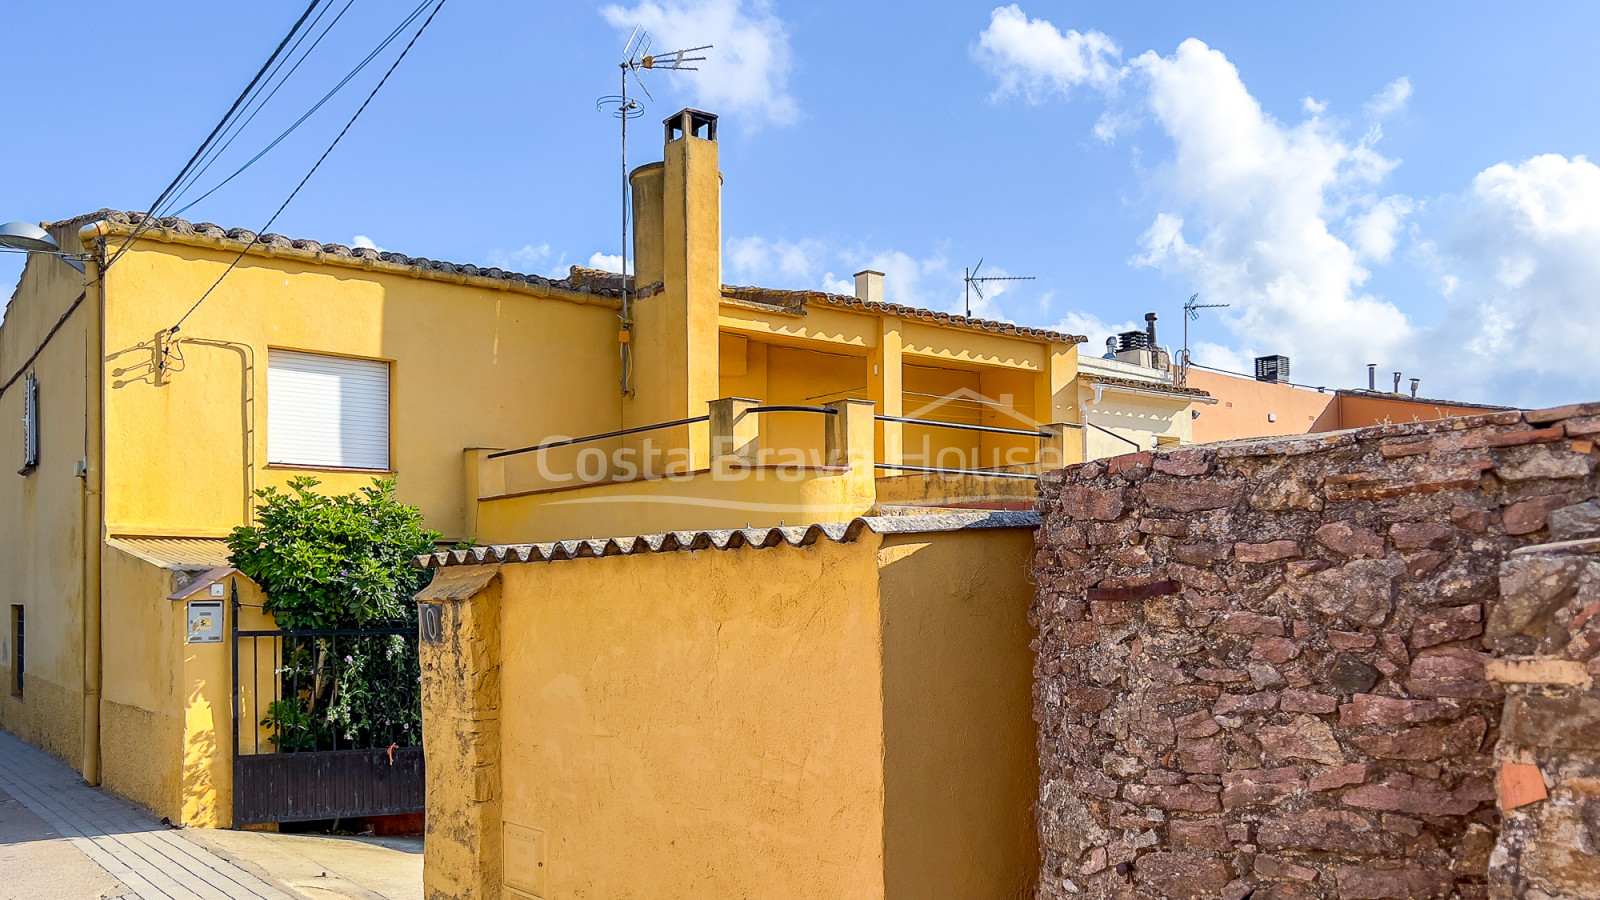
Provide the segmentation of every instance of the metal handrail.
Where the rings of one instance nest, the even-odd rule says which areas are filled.
[[[571,445],[584,442],[611,438],[709,421],[709,414],[662,423],[637,427],[577,438],[548,442],[532,446],[487,454],[489,459]]]
[[[1039,476],[1036,474],[1003,472],[991,470],[971,469],[950,469],[923,467],[881,463],[875,463],[875,468],[944,474],[975,475],[1009,478],[1017,478],[1037,480]]]
[[[956,429],[1034,437],[1053,437],[1051,432],[1036,430],[1012,429],[990,426],[945,422],[896,416],[874,415],[875,420],[909,424],[942,427]]]
[[[1143,451],[1145,448],[1128,438],[1103,427],[1093,423],[1085,422],[1084,424],[1088,427],[1093,428],[1126,443],[1135,448],[1136,451]]]
[[[832,415],[837,415],[839,411],[835,408],[820,406],[788,405],[773,405],[771,406],[760,406],[749,408],[743,412],[747,413],[788,412],[808,412]]]

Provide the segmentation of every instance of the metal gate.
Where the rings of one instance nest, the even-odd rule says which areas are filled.
[[[416,631],[413,627],[290,631],[238,629],[239,600],[234,588],[232,617],[233,825],[417,813],[425,809],[425,773],[420,722],[420,671]]]

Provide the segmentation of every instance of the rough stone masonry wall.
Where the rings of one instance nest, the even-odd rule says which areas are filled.
[[[1600,404],[1530,413],[1514,412],[1287,439],[1214,445],[1086,463],[1042,477],[1034,617],[1039,632],[1035,691],[1040,757],[1041,897],[1261,900],[1485,897],[1498,831],[1494,756],[1505,690],[1487,678],[1484,630],[1499,597],[1499,565],[1516,548],[1548,540],[1551,515],[1597,496],[1593,439],[1600,434]]]

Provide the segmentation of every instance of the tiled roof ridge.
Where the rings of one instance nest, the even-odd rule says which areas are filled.
[[[1401,393],[1349,388],[1341,388],[1335,390],[1336,394],[1388,400],[1397,400],[1421,404],[1500,411],[1515,409],[1509,406],[1450,400],[1416,397]]]
[[[1041,338],[1063,343],[1084,343],[1088,339],[1083,336],[969,316],[964,316],[887,302],[869,302],[853,296],[836,294],[815,290],[794,290],[747,286],[723,285],[723,294],[731,298],[797,312],[808,303],[817,302],[837,307],[888,313],[900,317],[996,333]]]
[[[162,217],[154,220],[154,225],[175,234],[192,234],[256,244],[260,246],[287,248],[354,259],[365,259],[441,272],[549,287],[605,297],[620,297],[620,276],[614,276],[617,284],[612,287],[601,271],[574,266],[568,278],[560,279],[506,270],[499,267],[456,263],[368,248],[356,248],[338,243],[327,243],[306,239],[294,239],[273,233],[258,234],[243,228],[226,229],[210,222],[194,223],[178,217]],[[147,219],[146,213],[106,209],[47,224],[48,228],[104,221],[114,224],[138,226]]]
[[[848,522],[758,528],[675,531],[636,536],[487,546],[437,552],[418,556],[413,565],[420,568],[538,562],[705,549],[730,550],[745,547],[764,549],[779,546],[806,547],[824,540],[840,543],[854,542],[864,530],[882,534],[924,533],[988,528],[1039,527],[1039,516],[1031,511],[987,511],[945,512],[926,515],[858,517]]]
[[[1089,382],[1117,386],[1123,386],[1174,394],[1202,397],[1212,397],[1209,392],[1201,389],[1158,382],[1146,382],[1131,378],[1080,372],[1080,376]]]
[[[356,248],[336,242],[326,243],[308,239],[296,239],[273,233],[258,234],[242,227],[229,229],[210,222],[195,223],[176,216],[155,218],[154,225],[171,233],[200,235],[213,238],[355,259],[366,259],[435,271],[543,286],[620,299],[623,280],[620,274],[574,265],[567,278],[557,279],[506,270],[499,267],[461,264],[369,248]],[[890,303],[868,303],[858,298],[819,291],[802,291],[723,285],[724,296],[798,312],[806,303],[817,302],[837,307],[884,312],[905,318],[988,332],[1038,338],[1064,343],[1084,343],[1085,336]],[[104,221],[118,225],[137,226],[145,222],[148,214],[103,208],[97,211],[50,223],[47,227],[62,227]]]

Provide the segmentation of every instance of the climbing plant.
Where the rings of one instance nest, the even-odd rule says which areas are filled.
[[[283,698],[268,705],[262,724],[271,728],[279,750],[312,750],[346,746],[412,745],[420,741],[419,664],[414,643],[399,634],[315,634],[295,636],[295,632],[415,627],[416,611],[411,599],[428,577],[410,564],[416,555],[431,552],[441,535],[424,527],[420,510],[395,499],[395,480],[374,479],[373,484],[343,496],[318,493],[316,478],[296,477],[284,491],[272,486],[257,491],[256,524],[235,528],[228,539],[231,565],[260,585],[266,597],[264,608],[288,635],[283,641],[279,670]]]

